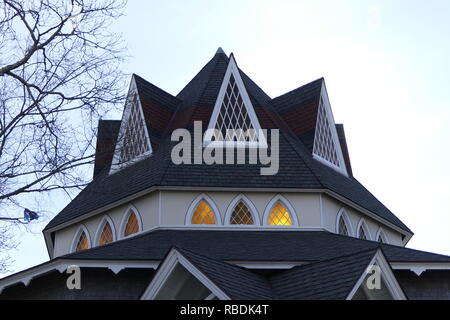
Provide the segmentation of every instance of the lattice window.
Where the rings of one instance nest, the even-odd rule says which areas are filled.
[[[216,220],[213,212],[210,206],[208,205],[206,201],[201,201],[198,205],[193,214],[192,217],[191,223],[197,225],[212,225],[216,224]]]
[[[76,247],[76,252],[82,251],[88,249],[89,249],[89,242],[86,233],[83,231],[82,231],[79,237]]]
[[[348,236],[349,234],[348,228],[346,223],[344,217],[341,216],[339,220],[338,227],[338,233],[342,235]]]
[[[125,163],[137,157],[138,156],[150,151],[150,147],[149,142],[147,138],[145,127],[144,128],[145,123],[141,113],[137,99],[137,95],[134,95],[130,108],[131,108],[130,112],[123,135],[121,138],[122,140],[121,149],[119,153],[119,159],[120,163]]]
[[[314,154],[320,157],[338,167],[341,167],[335,143],[332,134],[330,123],[328,119],[325,107],[322,99],[319,107],[317,125],[316,130],[316,134],[314,144]]]
[[[100,236],[99,243],[100,246],[105,245],[112,242],[113,240],[113,232],[109,222],[106,222],[104,226]]]
[[[385,242],[382,236],[381,237],[381,233],[378,237],[377,243],[378,242],[382,244],[385,244]]]
[[[243,201],[239,201],[239,202],[235,207],[232,213],[230,220],[230,224],[235,225],[253,225],[254,221],[252,215],[250,211]]]
[[[136,233],[140,232],[140,229],[138,219],[135,213],[133,212],[132,211],[129,215],[125,228],[124,232],[124,236],[126,237]]]
[[[257,141],[257,134],[253,126],[237,84],[233,74],[231,74],[224,98],[219,113],[215,129],[222,134],[222,138],[216,134],[214,136],[214,141],[250,141],[252,142]],[[248,132],[248,137],[244,134]]]
[[[359,238],[365,240],[369,239],[368,238],[365,230],[363,226],[360,226],[359,233]]]
[[[293,225],[291,215],[284,205],[280,202],[277,202],[270,212],[268,219],[268,225],[273,226],[291,226]]]

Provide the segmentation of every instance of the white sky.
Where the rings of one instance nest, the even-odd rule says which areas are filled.
[[[323,76],[326,82],[336,122],[344,122],[354,174],[363,184],[416,233],[408,247],[450,255],[450,126],[450,40],[450,2],[445,0],[422,1],[410,0],[366,1],[362,0],[258,1],[144,1],[130,0],[125,15],[118,27],[129,44],[130,60],[126,67],[127,72],[136,73],[174,95],[206,64],[220,45],[227,54],[233,52],[240,67],[273,98]],[[16,272],[48,260],[41,231],[46,223],[41,223],[33,227],[36,234],[20,233],[21,246],[10,254],[15,261],[10,270]],[[56,214],[68,201],[57,198],[48,200],[46,210]]]

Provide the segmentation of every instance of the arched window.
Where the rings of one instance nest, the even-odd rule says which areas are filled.
[[[111,227],[109,223],[107,222],[104,226],[101,233],[99,241],[99,244],[100,246],[105,245],[113,241],[113,232]]]
[[[225,217],[226,224],[232,225],[249,226],[256,225],[260,225],[259,214],[258,216],[257,210],[253,203],[244,195],[240,195],[233,199],[228,207]]]
[[[220,218],[219,211],[213,200],[205,194],[200,194],[191,204],[188,210],[185,221],[186,225],[214,225],[221,224],[221,220]]]
[[[382,228],[380,227],[377,233],[376,240],[378,242],[384,244],[389,244],[389,242],[386,234]]]
[[[120,231],[120,235],[122,238],[131,236],[132,235],[136,234],[142,231],[142,224],[141,219],[139,213],[135,207],[134,206],[130,206],[126,212],[122,221]]]
[[[95,234],[94,243],[99,246],[102,246],[112,242],[116,240],[114,224],[110,217],[106,215],[100,223]]]
[[[291,226],[293,225],[291,215],[284,205],[280,202],[277,202],[273,207],[268,218],[267,224],[271,226]]]
[[[75,235],[75,236],[72,242],[71,252],[78,252],[89,249],[91,245],[90,239],[88,231],[85,226],[81,226]]]
[[[195,225],[212,225],[216,224],[216,220],[213,212],[211,208],[206,201],[202,200],[198,205],[192,216],[191,223]]]
[[[357,233],[357,238],[365,240],[372,240],[372,238],[368,227],[364,219],[361,219],[359,223],[358,222]]]
[[[245,203],[242,200],[238,202],[238,203],[235,207],[232,213],[230,220],[230,224],[235,225],[253,225],[254,223],[253,217]]]
[[[281,195],[277,195],[270,201],[266,208],[264,215],[264,225],[269,226],[281,226],[283,227],[298,226],[297,215],[295,210],[287,199]]]
[[[336,228],[336,232],[339,234],[347,236],[353,236],[352,227],[350,220],[344,208],[342,208],[339,212],[337,217]]]

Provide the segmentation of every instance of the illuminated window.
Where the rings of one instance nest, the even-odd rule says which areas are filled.
[[[106,222],[102,230],[102,232],[100,236],[99,243],[100,246],[105,245],[112,242],[113,240],[113,232],[110,224],[108,223],[110,222]]]
[[[137,233],[141,231],[140,230],[138,219],[136,215],[133,211],[131,211],[128,217],[128,218],[124,231],[124,236],[126,237]]]
[[[339,219],[338,229],[338,233],[342,235],[348,236],[349,234],[348,227],[343,216],[342,215]]]
[[[293,225],[291,215],[284,205],[280,202],[278,201],[274,206],[271,211],[267,221],[268,225],[273,226],[291,226]]]
[[[216,224],[216,220],[213,212],[211,208],[207,203],[207,202],[203,200],[199,204],[193,214],[191,223],[197,225],[212,225]]]
[[[254,221],[252,215],[250,211],[243,201],[241,199],[235,207],[232,213],[230,220],[230,224],[235,225],[253,225]]]
[[[86,231],[82,231],[79,237],[76,247],[75,251],[77,252],[82,251],[88,249],[89,249],[89,241],[85,232]]]

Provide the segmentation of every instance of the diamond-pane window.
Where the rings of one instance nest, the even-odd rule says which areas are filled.
[[[103,228],[102,232],[100,236],[99,243],[100,246],[105,245],[112,242],[113,240],[113,232],[109,222],[106,222]]]
[[[253,225],[254,223],[252,215],[250,211],[243,201],[239,201],[239,202],[235,207],[232,213],[230,220],[230,224],[235,225]]]
[[[318,112],[318,118],[317,123],[316,134],[314,144],[314,154],[315,154],[325,160],[338,167],[341,167],[335,143],[332,134],[330,123],[328,119],[325,107],[322,98],[321,101]]]
[[[280,202],[277,202],[270,212],[268,219],[268,225],[273,226],[291,226],[293,225],[291,215],[284,205]]]
[[[124,236],[126,237],[136,233],[140,232],[140,231],[137,215],[133,212],[132,211],[129,215],[126,226],[125,227]]]
[[[359,234],[359,238],[365,240],[369,239],[368,238],[367,235],[363,226],[360,226]]]
[[[207,203],[206,201],[201,201],[198,205],[193,214],[191,223],[197,225],[212,225],[216,224],[216,220],[213,212],[211,208]]]
[[[382,236],[380,234],[377,241],[382,244],[386,243],[385,242]]]
[[[150,151],[150,145],[146,135],[145,126],[144,128],[145,123],[140,110],[139,109],[139,105],[137,95],[134,95],[130,108],[131,108],[130,112],[123,135],[121,137],[122,140],[121,149],[119,153],[119,162],[122,164],[127,162],[137,157],[138,156]]]
[[[349,234],[347,225],[344,218],[341,216],[339,220],[338,226],[339,228],[338,233],[342,235],[348,236]]]
[[[233,74],[231,74],[225,94],[222,103],[215,128],[217,132],[221,133],[221,137],[216,134],[213,139],[216,141],[250,141],[252,142],[257,141],[257,133],[253,126],[243,99]],[[245,136],[247,132],[249,136]]]
[[[82,251],[88,249],[89,249],[89,242],[86,233],[83,231],[82,231],[79,237],[76,247],[76,252]]]

